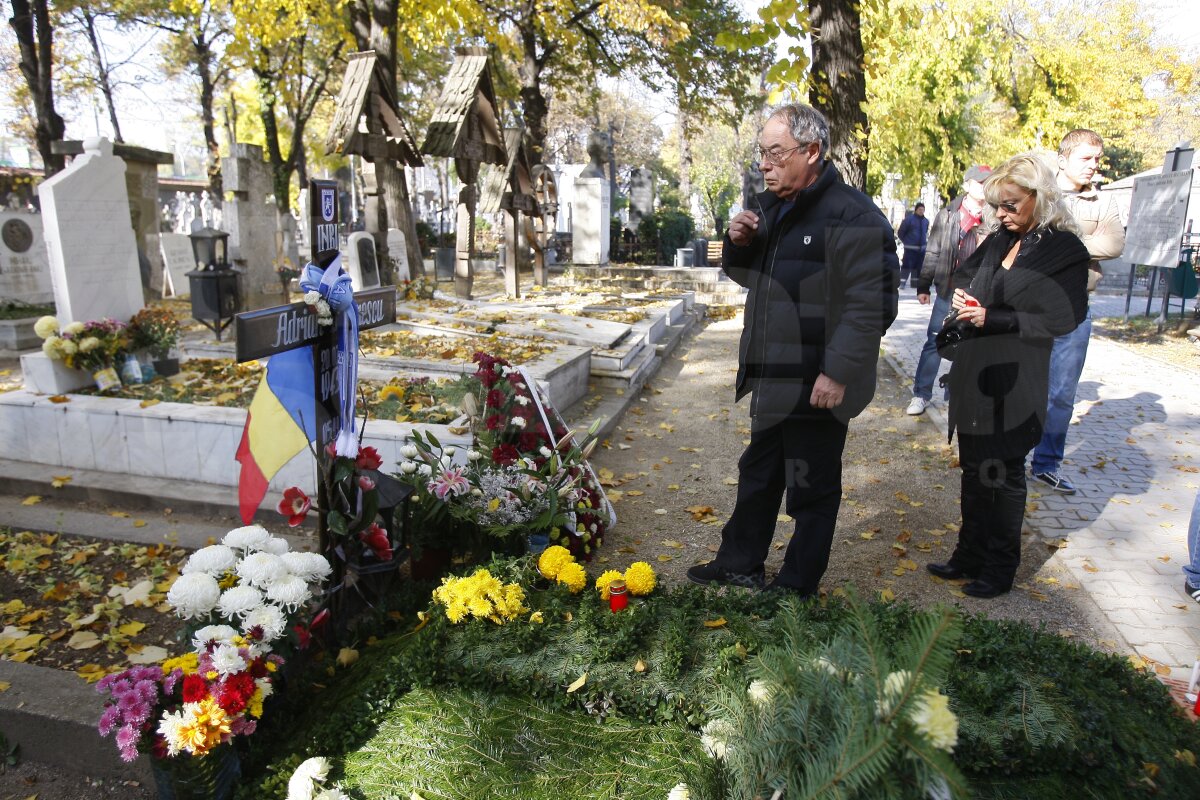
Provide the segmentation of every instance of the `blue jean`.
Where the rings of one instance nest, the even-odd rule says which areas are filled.
[[[1200,491],[1198,491],[1190,519],[1188,534],[1188,540],[1189,564],[1184,566],[1183,570],[1189,583],[1194,586],[1200,586]]]
[[[1064,457],[1067,430],[1073,413],[1076,393],[1086,357],[1092,326],[1090,312],[1073,332],[1055,338],[1050,358],[1048,403],[1042,438],[1032,453],[1031,469],[1034,473],[1057,472]]]
[[[941,360],[936,347],[936,335],[941,329],[944,318],[951,312],[950,296],[943,298],[939,293],[934,300],[927,332],[927,338],[918,360],[912,394],[929,402],[932,398],[933,385],[939,371]]]

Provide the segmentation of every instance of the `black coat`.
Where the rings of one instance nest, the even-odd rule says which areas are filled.
[[[764,420],[787,418],[836,418],[846,423],[868,405],[874,395],[880,339],[897,315],[897,277],[899,268],[893,232],[884,215],[865,194],[845,184],[833,164],[827,164],[814,184],[798,193],[794,206],[779,216],[783,200],[769,192],[758,195],[760,223],[752,243],[739,247],[725,237],[722,267],[733,280],[749,289],[740,344],[736,399],[753,392],[751,414]],[[812,408],[809,401],[815,379],[822,373],[847,387],[843,403],[832,411]]]
[[[1024,456],[1040,439],[1047,405],[1049,364],[1054,337],[1070,333],[1086,317],[1088,251],[1073,233],[1049,229],[1025,234],[1016,262],[1006,271],[1000,263],[1016,240],[1015,234],[1003,229],[990,235],[963,265],[962,272],[973,276],[968,291],[986,309],[985,324],[974,337],[959,344],[950,374],[950,435],[957,428],[961,436],[975,436],[997,459]]]

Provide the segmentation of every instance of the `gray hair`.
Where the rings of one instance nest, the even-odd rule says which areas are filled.
[[[796,103],[777,106],[770,111],[768,119],[780,118],[785,121],[798,144],[819,143],[821,160],[826,159],[829,148],[829,124],[823,114],[809,105]]]
[[[1003,185],[1010,184],[1023,188],[1035,196],[1034,229],[1052,228],[1079,234],[1079,226],[1063,200],[1063,195],[1057,184],[1054,173],[1047,165],[1043,157],[1037,153],[1029,152],[1011,158],[994,171],[984,184],[985,199],[990,204],[998,204]],[[989,216],[989,222],[993,222],[995,228],[1000,227],[993,214]]]

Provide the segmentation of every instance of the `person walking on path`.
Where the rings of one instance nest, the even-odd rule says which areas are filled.
[[[950,376],[949,436],[958,433],[962,522],[956,547],[948,562],[927,564],[928,572],[945,579],[972,578],[961,590],[972,597],[991,598],[1010,590],[1020,561],[1021,531],[1027,495],[1025,459],[1042,434],[1048,388],[1048,369],[1053,338],[1069,332],[1083,320],[1087,311],[1086,280],[1088,252],[1074,232],[1078,228],[1062,200],[1051,170],[1034,154],[1025,154],[1006,161],[987,181],[984,193],[1000,224],[963,266],[963,272],[975,275],[966,290],[956,287],[952,300],[960,341],[950,347],[946,336],[944,354],[954,356]]]
[[[714,560],[688,569],[688,579],[696,583],[763,587],[764,569],[781,501],[786,491],[786,511],[796,522],[781,570],[770,586],[808,596],[816,594],[828,563],[842,492],[842,457],[849,421],[863,411],[874,395],[880,340],[897,315],[897,261],[894,230],[868,196],[844,183],[836,167],[826,160],[830,135],[826,118],[809,106],[794,103],[773,110],[759,135],[758,148],[766,189],[756,199],[757,211],[744,210],[733,218],[723,244],[722,267],[733,280],[748,288],[736,381],[737,400],[750,393],[751,439],[740,460],[736,503]]]
[[[980,227],[984,205],[983,183],[992,171],[988,166],[976,165],[965,171],[963,182],[963,192],[938,213],[930,229],[926,256],[916,284],[917,298],[922,305],[929,305],[931,288],[936,290],[925,343],[918,360],[913,387],[913,396],[906,410],[907,415],[917,416],[924,413],[932,399],[933,385],[941,363],[935,340],[945,318],[950,312],[950,302],[959,268],[974,252],[986,232]]]
[[[910,281],[915,282],[920,273],[925,256],[928,241],[929,221],[925,215],[925,204],[918,202],[910,213],[906,214],[899,227],[898,236],[904,246],[903,261],[901,266],[900,287],[904,288]]]
[[[1189,563],[1182,568],[1185,574],[1185,593],[1200,604],[1200,491],[1198,491],[1194,503],[1189,523],[1188,538]]]
[[[1110,195],[1096,191],[1092,182],[1098,169],[1103,150],[1103,140],[1093,130],[1078,129],[1066,134],[1059,146],[1057,184],[1064,193],[1064,199],[1080,229],[1080,238],[1090,254],[1087,289],[1090,295],[1103,275],[1098,261],[1118,257],[1123,252],[1125,235],[1117,205]],[[1086,357],[1092,326],[1090,311],[1076,330],[1056,338],[1051,355],[1048,405],[1043,436],[1033,452],[1030,468],[1034,477],[1062,494],[1073,495],[1078,489],[1061,472],[1067,431],[1073,412],[1077,389]]]

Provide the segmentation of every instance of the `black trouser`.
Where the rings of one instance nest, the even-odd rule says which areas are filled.
[[[968,573],[1003,589],[1011,588],[1020,562],[1021,532],[1027,495],[1024,454],[1010,458],[997,458],[991,455],[993,449],[960,434],[959,438],[960,462],[962,467],[960,504],[963,519],[958,543],[949,563]]]
[[[911,250],[906,247],[900,273],[900,281],[902,285],[909,281],[914,285],[920,274],[925,256],[925,250]]]
[[[786,489],[786,511],[795,521],[795,531],[785,554],[784,565],[775,582],[807,594],[815,593],[828,562],[842,491],[842,458],[848,427],[832,418],[825,420],[788,420],[769,425],[752,424],[751,440],[739,461],[739,481],[735,508],[722,533],[722,542],[715,563],[735,573],[754,573],[763,566],[773,538],[781,500]]]

